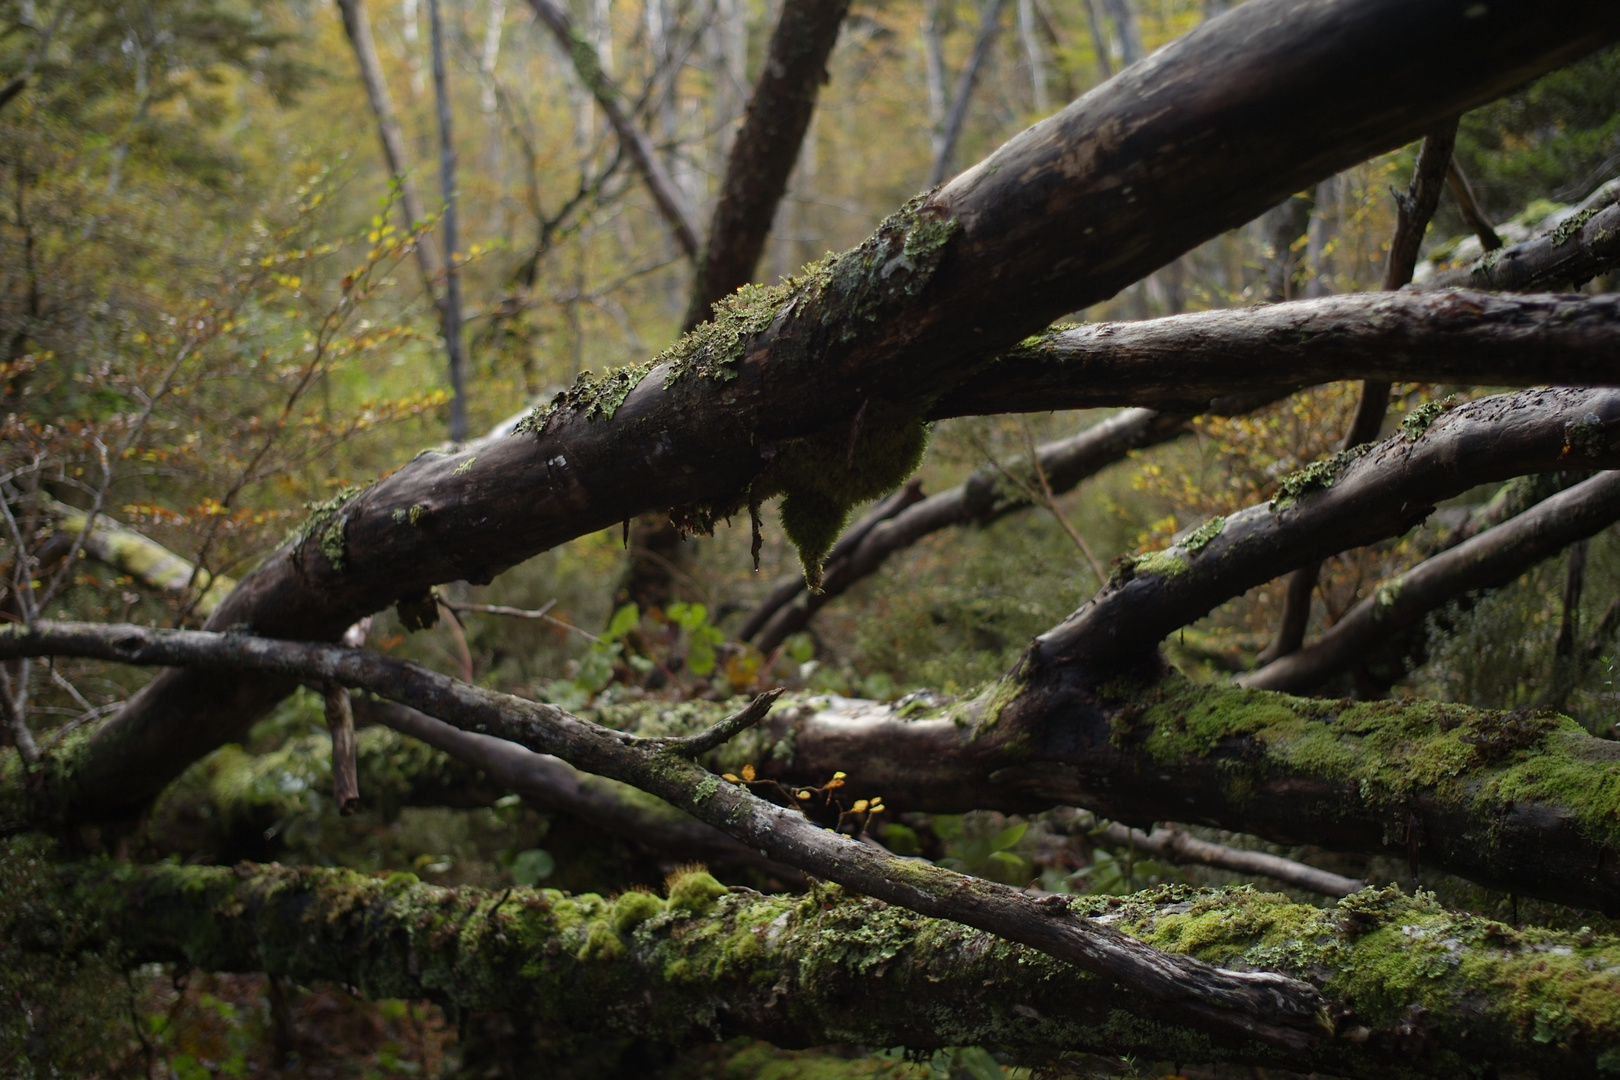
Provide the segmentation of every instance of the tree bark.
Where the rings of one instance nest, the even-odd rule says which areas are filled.
[[[512,1009],[549,1027],[590,1038],[630,1035],[675,1047],[746,1034],[789,1048],[841,1042],[919,1049],[982,1044],[1036,1065],[1071,1050],[1321,1071],[1345,1077],[1445,1074],[1488,1067],[1583,1079],[1601,1075],[1598,1060],[1620,1045],[1613,1011],[1620,946],[1613,938],[1509,927],[1389,890],[1360,892],[1327,911],[1249,890],[1162,890],[1137,896],[1061,899],[1077,916],[1174,950],[1313,980],[1324,993],[1323,1037],[1303,1051],[1286,1051],[1125,1008],[1116,988],[1027,948],[827,886],[801,898],[728,890],[701,872],[672,879],[667,900],[634,891],[614,900],[518,887],[505,893],[425,885],[403,872],[384,879],[345,871],[242,864],[234,867],[68,865],[54,868],[36,859],[5,919],[8,943],[19,952],[117,948],[128,962],[175,961],[206,970],[264,971],[299,983],[336,980],[374,998],[428,999],[455,1009]],[[85,913],[72,923],[52,916],[62,909]]]
[[[438,129],[441,189],[444,205],[442,224],[445,248],[442,322],[447,351],[451,392],[449,435],[451,442],[462,443],[468,435],[466,369],[462,318],[463,310],[459,269],[457,262],[458,230],[458,192],[456,174],[456,153],[454,145],[439,0],[428,0],[433,74]]]
[[[1581,212],[1542,237],[1488,252],[1471,265],[1437,273],[1417,287],[1427,290],[1457,288],[1520,291],[1551,288],[1563,289],[1580,284],[1620,264],[1620,202]]]
[[[678,504],[700,525],[746,504],[754,481],[775,456],[806,449],[793,441],[825,431],[843,452],[854,417],[875,398],[898,426],[994,355],[1059,315],[1104,298],[1211,235],[1251,219],[1279,199],[1620,35],[1620,8],[1593,0],[1493,4],[1482,17],[1457,22],[1453,5],[1435,0],[1254,0],[1188,34],[1019,137],[927,199],[890,219],[874,236],[778,298],[742,297],[736,321],[686,345],[642,376],[634,370],[546,415],[529,430],[470,455],[426,454],[321,517],[315,543],[303,537],[269,557],[216,611],[208,625],[305,638],[334,638],[359,617],[447,580],[483,581],[540,550],[646,510]],[[128,814],[199,755],[236,737],[291,687],[285,677],[168,672],[154,680],[82,747],[64,812],[74,816]]]
[[[384,76],[363,0],[338,0],[346,31],[355,54],[390,172],[398,189],[400,206],[407,230],[413,230],[428,218],[410,176],[409,161],[395,107]],[[439,294],[442,266],[432,234],[422,233],[416,241],[417,262],[427,291],[436,308],[443,304]]]
[[[1413,625],[1446,602],[1469,591],[1506,585],[1532,566],[1620,520],[1620,473],[1606,472],[1550,498],[1513,519],[1421,563],[1386,582],[1343,615],[1329,630],[1305,647],[1238,679],[1241,685],[1293,693],[1305,693],[1351,665],[1394,632]],[[1568,651],[1573,652],[1573,633]]]
[[[1347,294],[1250,308],[1207,311],[1138,322],[1092,324],[1051,332],[1005,353],[982,374],[966,379],[931,408],[930,417],[1136,405],[1190,414],[1209,411],[1220,398],[1263,391],[1287,391],[1346,378],[1484,385],[1614,385],[1620,376],[1612,357],[1620,336],[1620,295],[1507,295],[1449,290],[1445,291]]]
[[[757,263],[814,112],[820,86],[828,80],[827,64],[848,8],[848,0],[785,0],[742,125],[734,140],[682,328],[689,331],[710,317],[712,304],[753,280]]]

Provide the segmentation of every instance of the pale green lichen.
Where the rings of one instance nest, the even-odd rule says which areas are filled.
[[[1196,553],[1220,535],[1224,529],[1226,522],[1225,516],[1216,516],[1197,528],[1186,537],[1181,545],[1190,553]]]
[[[1577,237],[1587,222],[1597,215],[1605,207],[1595,206],[1578,212],[1567,218],[1547,234],[1553,246],[1558,247]]]
[[[1184,553],[1174,547],[1133,557],[1129,570],[1133,576],[1152,575],[1168,579],[1178,577],[1190,570],[1190,562]]]
[[[1434,420],[1456,403],[1455,395],[1449,395],[1443,399],[1428,401],[1411,410],[1401,422],[1401,431],[1408,442],[1415,442],[1423,436]]]
[[[465,461],[458,465],[453,471],[452,475],[457,476],[461,476],[466,474],[471,471],[477,459],[476,455],[470,457]]]
[[[1369,451],[1371,444],[1365,444],[1337,452],[1328,458],[1315,462],[1283,477],[1279,482],[1277,490],[1270,501],[1271,508],[1277,510],[1292,504],[1313,491],[1331,488],[1348,465]]]
[[[288,536],[291,542],[301,545],[316,537],[318,548],[335,570],[341,572],[345,565],[345,532],[348,520],[345,508],[357,495],[366,489],[365,485],[345,486],[328,499],[304,504],[309,514],[303,523]]]

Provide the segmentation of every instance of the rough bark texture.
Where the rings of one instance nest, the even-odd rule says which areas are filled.
[[[1613,203],[1604,208],[1593,207],[1579,213],[1542,237],[1487,252],[1470,266],[1437,273],[1418,286],[1424,290],[1459,288],[1523,291],[1552,288],[1565,288],[1580,284],[1620,264],[1620,203]]]
[[[828,78],[826,67],[848,7],[848,0],[786,0],[769,44],[766,57],[728,160],[706,245],[699,263],[683,328],[689,331],[710,317],[712,304],[754,279],[756,265],[812,117],[820,87]]]
[[[846,507],[900,482],[916,450],[911,419],[927,401],[1053,318],[1111,294],[1209,236],[1248,220],[1283,197],[1620,35],[1620,8],[1594,0],[1500,3],[1465,19],[1453,0],[1254,0],[1195,30],[1021,135],[937,192],[886,221],[873,237],[782,293],[739,298],[731,313],[645,370],[632,368],[576,393],[526,431],[471,454],[426,454],[318,518],[309,532],[268,559],[216,611],[208,625],[304,638],[334,638],[357,618],[450,579],[480,582],[540,550],[645,510],[677,504],[700,526],[770,489],[802,494],[803,526],[830,546]],[[291,687],[285,677],[164,672],[87,744],[73,768],[68,814],[105,816],[134,810],[192,760],[239,734]],[[856,415],[867,418],[852,469],[837,467],[810,437],[822,432],[843,461]]]
[[[11,850],[6,857],[24,866],[6,930],[16,949],[56,952],[116,944],[128,962],[178,961],[208,970],[261,970],[302,983],[336,979],[372,997],[424,998],[464,1009],[512,1008],[583,1041],[628,1034],[675,1046],[749,1034],[789,1048],[838,1042],[923,1049],[968,1044],[1004,1049],[1037,1063],[1072,1049],[1191,1062],[1226,1061],[1370,1077],[1475,1075],[1486,1069],[1534,1070],[1543,1076],[1596,1077],[1620,1046],[1620,942],[1605,937],[1512,928],[1390,890],[1361,892],[1324,911],[1244,888],[1216,891],[1169,888],[1129,897],[1059,899],[1070,914],[1175,952],[1313,980],[1326,1000],[1321,1040],[1291,1052],[1134,1012],[1116,988],[1028,949],[827,886],[800,897],[772,897],[726,888],[701,871],[670,879],[667,899],[632,891],[615,899],[520,888],[501,895],[423,885],[407,872],[376,879],[345,871],[240,864],[234,868],[86,865],[50,868],[34,852]],[[72,923],[52,914],[65,908],[85,913]]]

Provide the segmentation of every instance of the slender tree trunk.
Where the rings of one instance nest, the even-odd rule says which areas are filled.
[[[1000,17],[1005,0],[985,0],[981,13],[980,27],[969,59],[959,76],[946,118],[931,171],[928,187],[933,187],[941,183],[950,168],[974,90],[1000,30]]]

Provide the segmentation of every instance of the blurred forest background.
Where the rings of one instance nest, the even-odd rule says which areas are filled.
[[[445,276],[424,277],[417,244],[447,248],[430,0],[373,0],[366,8],[424,219],[407,222],[338,4],[325,0],[2,0],[0,25],[0,469],[16,520],[3,551],[89,505],[181,557],[183,571],[162,581],[136,564],[84,558],[53,582],[55,616],[196,627],[216,598],[322,502],[446,439],[453,401],[440,310]],[[650,696],[723,698],[774,685],[890,701],[925,687],[955,695],[1002,673],[1025,643],[1094,593],[1109,560],[1271,495],[1278,478],[1333,451],[1355,407],[1355,386],[1336,383],[1239,418],[1198,420],[1194,435],[1134,455],[1067,494],[1029,493],[1031,511],[925,537],[767,652],[737,639],[743,620],[798,560],[772,522],[755,572],[746,521],[647,554],[667,571],[666,594],[631,607],[624,535],[616,528],[542,554],[486,587],[442,590],[460,616],[411,635],[391,612],[376,617],[370,644],[483,684],[584,709]],[[694,272],[570,58],[524,0],[440,0],[437,9],[456,167],[455,216],[468,432],[481,436],[575,381],[654,353],[678,337]],[[770,283],[861,239],[895,206],[1212,14],[1210,0],[855,0],[755,279]],[[405,866],[432,882],[610,891],[657,882],[672,869],[574,821],[548,818],[510,796],[470,809],[397,807],[376,791],[355,817],[335,816],[318,747],[326,737],[319,695],[301,691],[255,730],[251,746],[221,750],[182,779],[148,825],[173,850],[376,869]],[[342,987],[281,988],[262,976],[218,976],[148,968],[110,992],[87,974],[78,1030],[51,1035],[65,1075],[256,1076],[282,1066],[310,1076],[504,1075],[511,1062],[471,1060],[466,1031],[428,1005],[353,999]],[[1604,736],[1616,703],[1613,637],[1620,548],[1613,528],[1506,587],[1438,612],[1400,670],[1348,678],[1339,692],[1417,695],[1488,706],[1555,705]],[[679,188],[704,222],[776,18],[772,0],[582,0],[571,13]],[[1348,171],[1180,259],[1075,320],[1129,319],[1376,288],[1415,147]],[[1620,174],[1620,52],[1610,49],[1463,118],[1456,155],[1484,215],[1511,242]],[[1075,839],[1072,823],[973,815],[892,821],[890,846],[1003,880],[1061,891],[1122,891],[1165,880],[1235,881],[1218,870],[1167,865]],[[838,1057],[733,1042],[648,1069],[668,1077],[996,1076],[1004,1067],[978,1049],[911,1063],[894,1054]],[[940,422],[918,478],[929,493],[1095,422],[1102,414],[1058,413]],[[1182,669],[1214,680],[1250,667],[1278,624],[1281,580],[1226,605],[1167,644]],[[1328,626],[1383,578],[1436,548],[1481,490],[1403,538],[1330,560],[1319,583],[1312,627]],[[25,675],[41,742],[110,711],[148,676],[63,661]],[[1429,232],[1421,274],[1473,250],[1472,229],[1448,195]],[[257,850],[209,847],[239,827],[194,819],[186,793],[205,789],[264,838]],[[1321,863],[1354,875],[1413,883],[1405,865],[1335,856]],[[1506,913],[1509,898],[1424,876],[1448,901]],[[1455,392],[1450,386],[1402,386],[1391,419]],[[944,134],[964,86],[971,94],[954,148]],[[478,610],[493,604],[537,612],[533,619]]]

